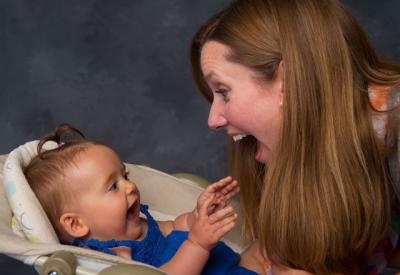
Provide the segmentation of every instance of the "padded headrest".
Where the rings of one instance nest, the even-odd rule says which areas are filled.
[[[23,170],[37,154],[37,149],[38,141],[32,141],[18,147],[11,152],[6,160],[3,170],[4,179],[3,183],[6,194],[8,200],[14,216],[13,221],[13,230],[34,242],[49,243],[59,243],[57,236],[49,220],[40,203],[30,187],[24,175]],[[44,149],[50,149],[57,147],[56,142],[46,142]]]

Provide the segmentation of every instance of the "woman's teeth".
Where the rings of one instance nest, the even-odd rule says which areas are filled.
[[[233,138],[234,141],[236,142],[242,139],[248,135],[245,134],[237,134],[239,135],[234,135]]]

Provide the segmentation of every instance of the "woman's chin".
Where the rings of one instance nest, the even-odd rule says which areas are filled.
[[[257,149],[255,155],[255,157],[256,161],[257,161],[264,164],[268,163],[268,160],[269,152],[268,148],[258,142],[257,145]]]
[[[256,156],[255,159],[256,161],[263,164],[267,164],[267,159],[265,158]]]

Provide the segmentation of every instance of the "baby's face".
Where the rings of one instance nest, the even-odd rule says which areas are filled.
[[[74,192],[76,199],[72,204],[72,210],[79,215],[82,221],[89,229],[89,235],[84,237],[102,240],[115,239],[138,239],[143,233],[143,227],[139,217],[140,211],[140,193],[135,184],[128,179],[128,174],[125,166],[120,160],[113,150],[105,146],[97,145],[93,145],[76,157],[75,166],[68,169],[66,179],[73,184]]]

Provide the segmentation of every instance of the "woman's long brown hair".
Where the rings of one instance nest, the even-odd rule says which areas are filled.
[[[335,0],[240,0],[234,2],[227,8],[210,19],[193,38],[190,50],[191,67],[194,80],[207,100],[212,101],[212,95],[203,77],[200,61],[202,47],[208,40],[220,41],[231,49],[230,61],[238,62],[263,75],[264,81],[272,80],[280,62],[284,63],[284,89],[282,137],[267,168],[254,161],[255,141],[251,136],[231,146],[231,172],[241,183],[241,201],[244,214],[245,229],[252,238],[259,238],[268,256],[274,261],[319,274],[329,274],[333,272],[353,274],[362,268],[378,243],[387,231],[391,208],[390,181],[385,160],[386,146],[375,134],[371,121],[371,107],[368,94],[368,84],[392,86],[400,84],[400,65],[382,60],[376,53],[356,20]]]

